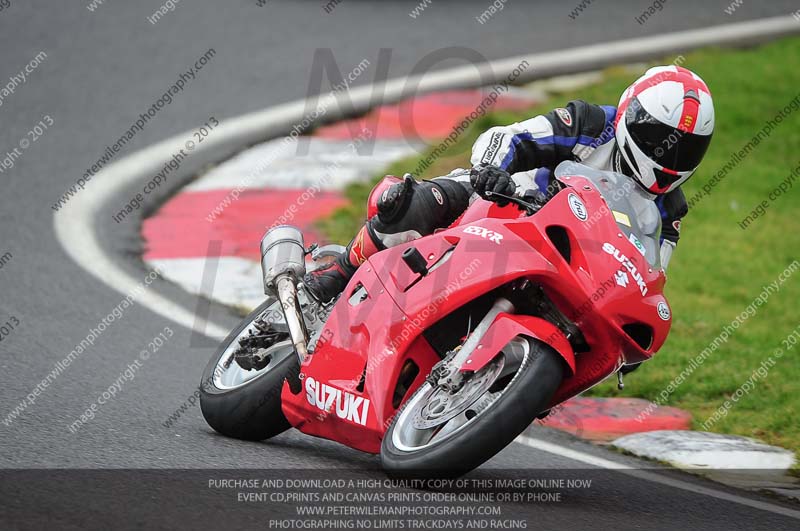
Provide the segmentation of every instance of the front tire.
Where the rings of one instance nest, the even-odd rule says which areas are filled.
[[[547,406],[563,378],[564,361],[548,344],[521,336],[510,342],[492,363],[502,363],[501,357],[508,361],[515,358],[506,353],[512,345],[525,350],[514,375],[509,375],[507,370],[497,369],[496,379],[480,398],[457,416],[436,428],[430,428],[431,421],[422,417],[433,410],[437,392],[427,381],[405,403],[384,436],[381,449],[381,464],[389,476],[399,478],[428,477],[457,477],[481,465],[503,449],[528,427]],[[493,368],[491,363],[476,375]]]
[[[290,340],[277,341],[267,350],[271,352],[271,360],[267,366],[257,371],[244,371],[232,357],[238,343],[238,339],[246,334],[256,319],[269,315],[280,315],[280,304],[273,300],[267,300],[247,316],[224,340],[205,368],[201,382],[200,408],[206,421],[217,432],[233,438],[256,441],[276,436],[291,427],[281,410],[281,393],[285,379],[290,376],[296,377],[299,372],[299,361]],[[276,322],[272,327],[280,329],[280,323]]]

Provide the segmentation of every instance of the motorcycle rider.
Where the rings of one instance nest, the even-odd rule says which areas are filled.
[[[323,302],[330,301],[344,289],[357,268],[376,252],[427,235],[456,221],[475,198],[482,197],[503,204],[503,199],[486,193],[509,195],[531,188],[545,200],[556,194],[561,186],[551,173],[560,162],[570,160],[601,170],[609,170],[629,176],[651,195],[662,214],[661,259],[665,269],[680,236],[681,221],[689,209],[681,186],[694,173],[709,146],[714,128],[714,109],[710,91],[701,78],[687,68],[671,65],[651,68],[624,91],[617,107],[591,104],[581,100],[572,101],[563,107],[512,125],[491,128],[479,136],[472,149],[472,170],[457,170],[446,176],[419,182],[408,176],[402,181],[387,187],[386,181],[376,186],[371,199],[377,198],[377,209],[347,247],[347,252],[325,267],[307,274],[303,282],[314,297]]]

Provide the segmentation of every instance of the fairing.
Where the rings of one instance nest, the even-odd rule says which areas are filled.
[[[410,359],[419,371],[402,399],[406,399],[422,382],[439,357],[421,333],[458,308],[495,289],[522,277],[538,285],[566,316],[580,327],[590,349],[574,354],[568,341],[552,324],[530,316],[501,314],[487,335],[502,338],[487,349],[496,353],[501,339],[522,333],[545,341],[560,353],[570,369],[553,399],[551,407],[579,393],[612,374],[623,362],[634,363],[649,359],[664,343],[671,325],[668,307],[662,292],[665,278],[655,256],[649,262],[619,225],[595,182],[599,176],[585,177],[586,167],[573,165],[559,176],[567,186],[534,215],[527,217],[514,206],[501,207],[482,200],[475,201],[456,226],[427,237],[379,252],[358,270],[332,312],[315,351],[302,366],[303,391],[295,396],[285,384],[282,394],[284,412],[290,423],[305,433],[335,440],[361,450],[378,453],[382,437],[397,412],[395,390],[401,371]],[[408,247],[416,247],[427,261],[430,273],[423,277],[411,272],[400,257]],[[642,326],[651,332],[650,344],[640,345],[622,326]],[[646,237],[644,228],[631,226],[630,230]],[[631,213],[633,226],[641,217]],[[483,356],[474,363],[490,361]]]

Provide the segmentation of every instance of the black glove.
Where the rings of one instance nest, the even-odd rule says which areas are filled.
[[[483,198],[496,202],[500,206],[508,205],[508,201],[500,197],[492,195],[487,196],[487,192],[512,196],[516,190],[516,185],[508,172],[498,167],[486,164],[480,164],[473,167],[470,173],[470,182],[472,187],[477,194]]]

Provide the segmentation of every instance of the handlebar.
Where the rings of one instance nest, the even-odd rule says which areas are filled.
[[[537,201],[531,202],[527,200],[527,192],[521,196],[516,193],[512,196],[510,196],[490,191],[486,191],[486,195],[487,199],[494,196],[505,200],[516,205],[521,209],[526,211],[527,215],[533,215],[541,209],[544,204],[543,202]]]

